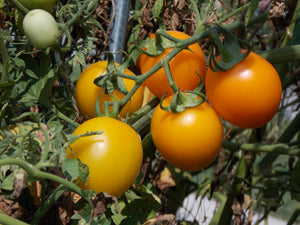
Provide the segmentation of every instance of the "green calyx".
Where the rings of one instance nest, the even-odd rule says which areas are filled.
[[[175,113],[179,113],[184,111],[185,109],[195,107],[201,104],[205,101],[205,96],[203,93],[195,91],[187,91],[185,92],[177,91],[174,95],[171,102],[168,106],[163,106],[162,103],[165,97],[164,95],[162,98],[160,104],[160,106],[163,110]]]
[[[119,105],[117,100],[112,94],[111,97],[113,98],[113,102],[111,102],[105,101],[103,104],[104,108],[104,112],[102,113],[100,109],[99,100],[101,94],[98,95],[95,105],[95,117],[108,117],[117,118],[119,113]],[[113,108],[111,112],[110,111],[110,107],[112,104]]]
[[[247,57],[251,50],[249,45],[244,40],[237,38],[225,29],[219,26],[218,26],[209,30],[209,34],[220,53],[220,58],[218,62],[217,62],[215,57],[213,53],[211,56],[209,60],[209,64],[210,68],[214,71],[226,71],[232,68],[238,63],[242,61]],[[219,34],[223,34],[224,39],[225,40],[221,41]],[[244,52],[243,49],[247,49]],[[240,47],[243,46],[243,48]]]

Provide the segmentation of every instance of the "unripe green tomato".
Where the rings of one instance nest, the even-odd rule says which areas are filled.
[[[36,47],[41,49],[45,49],[54,45],[55,45],[58,40],[59,34],[58,26],[54,18],[51,14],[44,10],[39,9],[35,9],[27,13],[23,20],[23,28],[24,32],[28,39],[31,44]]]
[[[53,8],[56,3],[56,0],[18,0],[19,2],[27,8],[30,9],[42,9],[46,10],[50,12]]]

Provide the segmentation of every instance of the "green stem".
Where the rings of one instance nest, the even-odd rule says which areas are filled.
[[[287,224],[287,225],[291,225],[295,224],[296,221],[300,214],[300,202],[297,206],[297,207],[292,215],[289,220]]]
[[[30,224],[21,221],[12,217],[7,215],[7,214],[1,212],[0,215],[0,224],[3,225],[28,225]]]
[[[194,33],[194,34],[198,34],[204,31],[205,27],[203,25],[207,20],[211,14],[210,14],[212,11],[212,7],[213,9],[215,1],[209,1],[205,7],[205,12],[206,12],[204,17],[201,21],[201,15],[199,9],[199,8],[196,1],[195,0],[191,0],[191,4],[192,8],[196,15],[197,22],[196,23],[196,27]]]
[[[61,185],[57,187],[48,198],[35,213],[34,219],[32,220],[31,225],[38,225],[41,219],[52,206],[55,202],[56,203],[59,198],[64,194],[67,189],[65,186]]]
[[[2,57],[3,61],[3,65],[2,72],[1,81],[3,81],[7,80],[8,76],[9,62],[9,57],[5,42],[5,39],[0,37],[0,50]],[[3,32],[2,28],[1,30],[1,34]]]
[[[285,47],[290,45],[291,43],[292,35],[294,30],[295,24],[296,19],[299,17],[300,13],[300,1],[298,0],[292,19],[291,23],[288,28],[285,34],[284,40],[282,42],[280,47]],[[285,83],[285,79],[289,79],[289,77],[285,77],[285,73],[287,70],[289,64],[287,63],[281,63],[277,65],[275,65],[275,67],[279,74],[283,82],[281,83]]]
[[[128,209],[129,212],[132,217],[136,222],[137,225],[140,225],[140,223],[134,212],[133,212],[131,207],[127,199],[126,195],[122,195],[122,197],[121,197],[125,204],[127,209]]]
[[[56,182],[63,185],[73,192],[77,193],[83,197],[86,201],[90,202],[90,198],[89,197],[80,187],[73,183],[63,178],[56,175],[41,171],[34,167],[32,165],[25,161],[20,159],[8,158],[3,158],[5,159],[0,159],[0,166],[14,164],[12,165],[17,165],[24,169],[28,174],[30,176],[38,180],[44,180],[48,179]]]
[[[239,162],[238,168],[235,175],[232,188],[228,194],[225,203],[220,206],[222,207],[220,207],[211,221],[209,225],[220,225],[218,224],[226,225],[231,223],[232,215],[232,205],[237,195],[239,195],[242,189],[242,183],[245,178],[246,178],[247,168],[247,164],[246,157],[242,156]]]
[[[144,130],[148,129],[149,125],[151,121],[152,115],[155,109],[153,109],[150,111],[144,116],[138,120],[134,123],[133,122],[132,126],[138,134],[139,133],[143,133]]]
[[[300,113],[297,114],[297,115],[290,124],[285,130],[279,138],[277,142],[280,143],[287,143],[291,141],[292,139],[300,129]],[[268,153],[257,165],[254,169],[253,168],[254,174],[260,174],[260,171],[267,167],[270,167],[277,158],[278,156],[278,154]],[[257,181],[260,180],[261,177],[258,176],[253,179],[253,184],[256,184]]]
[[[47,161],[50,150],[50,143],[48,134],[44,128],[42,127],[44,126],[39,126],[38,130],[42,131],[45,139],[44,144],[45,148],[42,152],[41,154],[40,161],[34,166],[37,168],[41,168],[40,165],[42,165]]]
[[[157,71],[161,68],[163,67],[164,63],[169,63],[171,59],[175,57],[179,52],[186,48],[190,45],[209,37],[209,31],[202,32],[204,33],[194,35],[191,37],[187,39],[181,40],[176,39],[178,42],[175,47],[170,53],[165,56],[155,65],[149,70],[143,74],[134,78],[130,78],[135,80],[137,82],[134,86],[129,92],[122,100],[118,102],[121,107],[125,105],[131,98],[135,92],[143,82],[151,76]],[[245,26],[243,22],[235,22],[233,23],[224,25],[223,28],[229,30],[239,29],[243,29]],[[169,39],[173,37],[169,37],[165,32],[160,32],[162,31],[158,30],[157,33]],[[123,74],[122,76],[124,77],[129,76]]]
[[[26,15],[30,10],[28,9],[22,4],[17,0],[7,0],[10,2],[19,10]]]
[[[285,47],[274,49],[269,50],[261,52],[257,52],[257,54],[258,54],[273,64],[282,63],[295,62],[300,60],[300,44],[298,45],[296,45]]]
[[[136,122],[140,119],[147,114],[159,104],[160,100],[156,97],[154,97],[145,105],[131,115],[126,122],[129,124],[132,124]]]
[[[250,2],[246,4],[237,9],[223,17],[222,16],[222,20],[221,18],[217,23],[219,25],[235,15],[240,13],[241,12],[245,10],[250,6],[251,2]]]
[[[170,61],[162,61],[163,67],[165,71],[165,72],[169,85],[173,91],[173,93],[177,93],[179,90],[179,89],[176,84],[174,80],[170,69],[169,62]],[[166,60],[168,60],[167,58]]]
[[[191,2],[190,0],[192,8],[196,15],[197,22],[196,23],[196,27],[194,33],[196,34],[201,32],[203,23],[201,20],[200,13],[198,7],[198,6],[195,0],[191,0]],[[208,4],[210,4],[214,1],[210,1],[212,2]]]
[[[63,120],[64,120],[75,127],[78,127],[79,125],[78,123],[67,116],[65,115],[61,112],[54,106],[51,109],[51,111],[55,113],[57,117]]]
[[[288,144],[280,143],[268,145],[258,144],[248,144],[246,143],[242,144],[225,141],[223,142],[223,147],[230,150],[231,151],[236,151],[241,150],[251,152],[264,152],[277,154],[290,155],[300,156],[300,149],[290,149],[290,147]]]
[[[66,25],[67,30],[68,29],[75,24],[75,23],[78,19],[80,17],[84,14],[83,11],[87,8],[90,3],[90,1],[84,1],[84,2],[77,12],[72,18],[73,19],[70,19]],[[91,12],[90,12],[91,14],[93,13]]]

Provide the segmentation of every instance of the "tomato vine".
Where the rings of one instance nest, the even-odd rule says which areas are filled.
[[[258,1],[220,1],[221,7],[214,1],[162,1],[152,1],[60,0],[49,11],[56,21],[59,31],[57,46],[38,49],[18,26],[16,10],[27,15],[30,11],[19,0],[0,1],[0,73],[0,192],[1,196],[0,209],[5,213],[0,213],[0,224],[42,224],[55,213],[55,224],[145,224],[169,222],[187,223],[188,218],[180,216],[179,210],[190,193],[200,195],[200,205],[206,197],[220,202],[209,224],[242,224],[252,220],[251,214],[257,211],[264,213],[256,222],[258,223],[268,216],[271,211],[279,212],[286,207],[285,201],[292,199],[299,203],[299,190],[295,176],[300,155],[299,142],[299,62],[300,55],[299,14],[300,1],[276,1],[263,8]],[[185,126],[188,122],[175,128],[174,120],[194,110],[203,113],[203,108],[210,106],[217,108],[209,94],[207,79],[203,78],[195,90],[183,90],[177,83],[170,63],[183,52],[193,52],[189,46],[194,44],[199,45],[204,53],[208,70],[216,70],[228,72],[249,57],[240,50],[245,48],[267,59],[275,68],[280,77],[283,93],[280,107],[275,116],[254,129],[243,129],[222,118],[222,132],[209,132],[212,116],[202,119],[187,130]],[[141,90],[146,93],[142,107],[119,116],[118,125],[127,123],[137,138],[131,142],[143,147],[143,161],[135,180],[131,179],[122,192],[114,193],[119,199],[93,187],[89,190],[76,185],[78,181],[86,182],[99,172],[93,182],[100,184],[126,179],[126,174],[115,178],[97,180],[111,167],[113,171],[124,172],[131,171],[124,167],[128,161],[131,166],[137,164],[138,160],[124,152],[128,143],[127,132],[115,128],[113,144],[119,144],[117,153],[107,166],[98,169],[92,163],[94,157],[87,161],[81,156],[66,159],[66,151],[82,141],[105,136],[109,131],[95,126],[80,133],[72,133],[92,117],[83,115],[75,94],[80,75],[86,68],[107,59],[107,67],[90,82],[90,86],[82,88],[83,103],[99,111],[102,106],[117,104],[120,111],[134,101],[134,95]],[[167,105],[163,104],[166,98],[161,96],[155,97],[147,88],[147,81],[158,71],[163,71],[174,94]],[[147,70],[142,70],[143,62],[139,61],[142,54],[152,57],[162,56],[166,49],[171,50]],[[99,93],[101,87],[103,97],[118,91],[122,94],[113,102],[103,102]],[[175,30],[191,35],[186,39],[179,39],[169,34],[168,30]],[[299,214],[299,206],[295,206],[293,214],[286,220],[289,225],[297,221]],[[126,4],[129,18],[124,14],[121,20],[112,15]],[[213,150],[215,154],[205,163],[196,160],[198,154],[211,154]],[[116,38],[112,32],[121,31],[120,46],[115,46]],[[96,91],[96,102],[87,97],[93,86]],[[235,98],[241,96],[242,91],[232,85],[226,92],[236,90]],[[123,80],[131,80],[132,88],[125,87]],[[169,140],[170,154],[162,151]],[[164,116],[154,125],[158,111]],[[11,206],[17,206],[18,216],[10,210]],[[32,185],[37,183],[41,191],[33,191]],[[79,149],[89,148],[89,142],[85,142]],[[199,151],[192,155],[192,144]],[[271,82],[262,84],[264,92]],[[217,140],[218,144],[216,148],[208,151]],[[167,118],[174,118],[170,124],[166,124]],[[250,107],[245,114],[255,113]],[[131,70],[137,76],[129,75],[127,69]],[[262,67],[260,77],[267,71]],[[96,144],[105,145],[107,139]],[[202,223],[195,218],[193,224]],[[184,64],[188,57],[180,59]],[[267,94],[262,92],[260,100]],[[292,113],[285,111],[293,107]],[[178,161],[186,166],[181,168]],[[31,199],[39,199],[37,204]],[[180,155],[174,156],[174,150]]]

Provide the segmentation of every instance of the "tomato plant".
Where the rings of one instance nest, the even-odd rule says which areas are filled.
[[[18,0],[19,2],[27,8],[30,9],[41,9],[49,11],[51,11],[56,3],[56,0]]]
[[[29,41],[32,45],[36,47],[41,49],[45,49],[54,45],[57,43],[59,37],[59,33],[58,26],[54,18],[51,14],[44,10],[38,9],[33,9],[35,10],[31,10],[28,14],[26,14],[23,20],[23,30]]]
[[[180,113],[174,113],[166,111],[158,107],[154,111],[151,122],[151,132],[154,143],[157,149],[169,163],[183,170],[194,171],[200,170],[210,165],[216,157],[219,152],[222,145],[223,135],[223,128],[221,120],[213,108],[206,102],[205,102],[200,105],[192,108],[189,108]],[[173,96],[170,96],[163,101],[163,107],[170,103]]]
[[[46,51],[32,47],[21,28],[23,16],[32,9],[23,7],[29,0],[0,0],[0,168],[0,189],[1,203],[0,224],[162,224],[201,224],[205,222],[212,224],[260,224],[274,213],[288,224],[296,224],[299,219],[300,188],[297,184],[298,176],[300,115],[299,111],[300,57],[300,1],[166,1],[131,1],[124,6],[126,1],[70,0],[52,1],[36,0],[29,1],[41,4],[51,3],[52,7],[35,6],[50,12],[57,22],[59,29],[59,40],[53,49],[46,46]],[[231,72],[210,72],[206,74],[204,58],[198,54],[199,43],[208,62],[213,62],[216,69],[224,71],[238,63],[237,68],[248,60],[241,61],[249,54],[241,54],[240,48],[252,49],[275,66],[284,88],[279,113],[268,125],[258,129],[244,129],[224,121],[222,130],[221,117],[209,102],[214,103],[209,89],[203,93],[200,87],[186,93],[183,89],[193,89],[182,85],[191,83],[196,86],[199,81],[198,72],[205,82],[207,75],[218,74],[218,79]],[[103,96],[112,101],[110,96],[103,94],[98,86],[110,91],[114,88],[128,94],[118,96],[119,110],[135,105],[133,95],[139,84],[144,90],[144,105],[127,118],[127,122],[136,132],[132,140],[130,134],[135,131],[119,128],[121,121],[109,118],[95,118],[88,121],[88,128],[83,121],[95,116],[96,98],[100,96],[100,106],[103,113]],[[278,78],[268,82],[264,73],[269,73],[269,67],[262,63],[258,70],[263,81],[264,93],[260,85],[231,84],[230,88],[219,93],[226,98],[221,100],[233,110],[246,104],[251,105],[250,96],[256,96],[256,90],[260,91],[259,100],[271,95],[272,99],[257,107],[252,105],[247,111],[248,115],[271,104],[277,97],[269,88]],[[158,105],[159,99],[151,97],[145,82],[149,82],[162,73],[152,91],[175,93],[172,103],[164,108],[178,113],[163,112]],[[76,104],[76,83],[87,64],[94,68],[85,72],[94,74],[81,88],[81,103],[92,116],[77,117],[80,113]],[[92,65],[106,57],[121,64],[117,68],[110,62],[108,68]],[[205,210],[195,214],[190,212],[206,204],[209,198],[214,213]],[[141,76],[127,75],[119,68],[129,68],[132,72],[138,71]],[[121,77],[129,78],[134,86],[126,86]],[[238,97],[243,97],[243,102],[230,106]],[[77,127],[82,130],[83,135],[72,134]],[[219,53],[223,56],[216,65],[214,60]],[[252,60],[250,68],[259,68],[255,66],[259,60]],[[140,55],[142,49],[154,57]],[[101,192],[103,190],[119,197],[118,199]],[[208,101],[195,107],[201,99]],[[254,116],[260,119],[269,113]],[[246,119],[252,126],[254,118]],[[70,145],[77,155],[72,156]],[[235,118],[240,118],[245,114],[239,113]],[[162,100],[164,106],[171,101]],[[144,40],[149,36],[154,39],[154,32],[156,39]],[[167,79],[173,88],[169,90]],[[177,92],[176,83],[182,92]],[[42,32],[35,32],[42,38]],[[28,25],[38,23],[38,19]],[[176,78],[178,70],[180,79]]]
[[[206,64],[204,55],[199,45],[196,43],[187,47],[190,49],[184,49],[171,60],[169,64],[172,75],[174,80],[176,84],[180,90],[192,90],[197,87],[200,81],[199,74],[203,79],[205,78]],[[149,89],[156,97],[160,98],[167,92],[168,92],[167,96],[172,95],[173,92],[169,85],[165,72],[163,68],[162,68],[155,73],[145,81],[145,84]],[[166,48],[163,53],[158,56],[153,57],[143,54],[139,57],[138,62],[138,66],[143,74],[146,72],[156,64],[164,57],[170,52],[171,52],[173,48]],[[168,34],[176,38],[181,39],[186,39],[190,37],[190,36],[182,32],[176,31],[167,31]],[[151,34],[150,39],[156,38],[154,34]]]
[[[107,101],[113,102],[112,94],[116,99],[116,100],[120,100],[124,98],[124,94],[117,90],[112,91],[111,95],[105,94],[104,89],[94,84],[94,80],[98,77],[104,74],[106,70],[108,62],[106,61],[100,61],[90,65],[83,71],[78,80],[76,85],[75,92],[75,97],[78,108],[81,114],[85,118],[95,118],[95,107],[98,96],[99,96],[99,106],[102,113],[104,109],[104,102]],[[143,100],[143,89],[141,86],[134,94],[129,102],[128,101],[120,112],[120,117],[126,118],[126,116],[131,114],[141,107]],[[123,79],[126,88],[129,92],[131,90],[135,83],[133,80],[127,79]],[[126,74],[134,76],[134,73],[127,69],[124,70]]]
[[[210,69],[208,69],[205,82],[206,92],[208,99],[219,115],[232,124],[245,128],[253,128],[262,127],[270,121],[276,113],[280,104],[282,91],[281,82],[278,74],[274,67],[269,62],[253,52],[251,52],[244,60],[236,65],[231,69],[225,72],[215,72]]]
[[[89,176],[87,179],[87,185],[81,183],[80,186],[85,189],[91,189],[97,192],[106,192],[119,198],[130,187],[138,175],[142,162],[143,155],[141,142],[138,134],[128,125],[115,119],[107,117],[98,117],[86,121],[74,130],[73,135],[82,135],[88,132],[99,131],[104,133],[100,134],[81,137],[72,144],[70,146],[67,150],[67,157],[78,159],[89,167]]]

